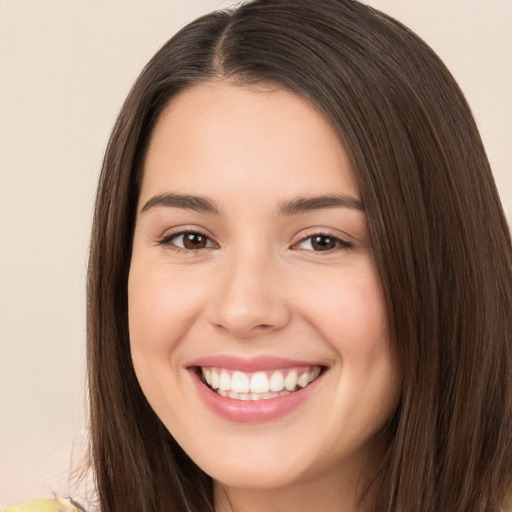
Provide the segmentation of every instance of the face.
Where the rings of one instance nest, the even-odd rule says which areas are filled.
[[[397,370],[390,347],[384,301],[372,256],[363,205],[348,157],[333,128],[314,106],[297,94],[270,87],[247,88],[223,83],[197,85],[174,98],[157,123],[148,149],[138,207],[128,288],[131,352],[137,377],[150,404],[179,444],[203,470],[224,486],[262,488],[285,486],[357,471],[369,455],[374,439],[395,410],[397,401]]]

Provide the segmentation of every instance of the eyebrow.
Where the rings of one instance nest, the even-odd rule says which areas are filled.
[[[279,214],[287,216],[303,213],[311,211],[329,208],[339,208],[341,207],[353,209],[363,212],[366,210],[362,201],[351,196],[336,194],[331,195],[327,195],[308,197],[301,197],[287,201],[281,203],[278,209]]]
[[[341,207],[353,209],[364,212],[365,208],[362,201],[351,196],[336,194],[308,197],[299,197],[288,201],[284,201],[280,203],[277,210],[279,215],[284,216],[289,216],[327,208],[339,208]],[[141,213],[159,206],[193,210],[198,212],[219,215],[220,210],[211,199],[203,197],[185,194],[169,193],[156,195],[149,199],[141,209]]]
[[[220,212],[214,202],[206,198],[192,195],[171,193],[170,193],[155,195],[147,201],[141,210],[142,213],[152,208],[160,206],[187,209],[206,213],[219,214]]]

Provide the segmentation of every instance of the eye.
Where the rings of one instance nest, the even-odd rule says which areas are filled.
[[[216,246],[207,236],[199,232],[188,231],[186,232],[175,233],[165,237],[159,241],[159,245],[166,245],[176,249],[193,250],[198,250]]]
[[[302,239],[295,247],[300,249],[318,252],[327,252],[336,249],[348,248],[352,247],[351,244],[335,236],[328,234],[323,234],[319,233]]]

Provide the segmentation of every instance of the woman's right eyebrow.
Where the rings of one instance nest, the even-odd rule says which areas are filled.
[[[168,193],[155,195],[145,203],[140,212],[142,213],[156,207],[169,207],[187,209],[205,213],[220,214],[220,210],[213,201],[204,197],[196,196],[186,194]]]

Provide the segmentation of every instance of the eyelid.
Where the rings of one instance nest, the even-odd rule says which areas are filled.
[[[183,251],[190,252],[198,252],[205,249],[210,249],[214,247],[218,247],[218,244],[214,238],[203,229],[195,226],[179,226],[181,227],[174,228],[156,239],[156,244],[160,246],[164,246],[176,251],[177,252]],[[189,249],[175,245],[171,242],[174,238],[191,233],[200,235],[206,238],[210,245],[203,248],[193,249]]]
[[[322,228],[313,228],[304,233],[302,233],[298,241],[294,242],[291,246],[292,250],[301,250],[298,246],[307,240],[317,236],[319,236],[333,239],[338,243],[337,247],[323,251],[315,251],[311,249],[301,249],[310,252],[319,253],[331,253],[337,251],[350,249],[354,247],[354,243],[347,239],[352,238],[348,235],[343,236],[339,234],[334,233],[333,230]]]

